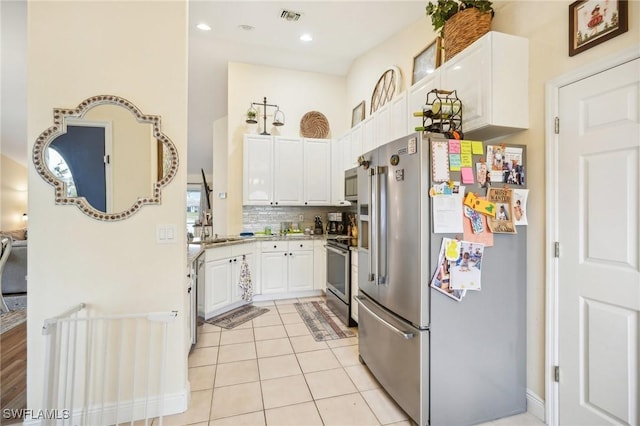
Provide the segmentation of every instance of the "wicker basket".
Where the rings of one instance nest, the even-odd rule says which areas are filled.
[[[488,32],[490,32],[492,16],[491,12],[482,13],[476,8],[471,7],[463,10],[454,15],[446,21],[443,32],[445,56],[445,61],[447,61],[463,50],[468,46]]]

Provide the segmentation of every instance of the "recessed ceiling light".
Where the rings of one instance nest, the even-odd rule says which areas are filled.
[[[210,31],[211,29],[211,27],[205,23],[199,23],[197,26],[197,28],[203,31]]]
[[[313,40],[312,36],[310,34],[306,33],[300,36],[300,40],[305,42],[309,42]]]
[[[255,27],[245,24],[244,24],[237,26],[241,29],[247,31],[251,31],[251,30],[255,29]]]

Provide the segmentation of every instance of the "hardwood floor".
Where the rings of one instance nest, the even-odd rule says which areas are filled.
[[[23,323],[0,335],[0,406],[2,410],[0,413],[0,424],[10,424],[22,422],[20,418],[10,419],[4,417],[10,413],[3,410],[10,409],[16,410],[26,408],[26,374],[27,354],[26,343],[27,337],[26,326],[26,322]]]

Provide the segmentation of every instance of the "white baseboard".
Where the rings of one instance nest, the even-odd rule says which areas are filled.
[[[81,424],[86,414],[86,422],[83,424],[116,424],[116,411],[118,414],[118,424],[123,423],[128,423],[134,420],[140,420],[145,418],[145,410],[149,419],[158,417],[160,413],[160,398],[157,396],[151,396],[149,400],[143,399],[121,402],[119,408],[113,403],[106,403],[101,411],[100,405],[96,405],[87,409],[85,414],[82,409],[74,409],[72,424]],[[165,395],[162,408],[163,416],[167,416],[184,412],[188,409],[188,405],[190,396],[187,388],[179,392]],[[60,419],[69,418],[69,413],[62,410],[31,410],[27,409],[23,426],[34,426],[41,425],[43,420],[47,418]]]
[[[526,390],[527,410],[528,412],[543,422],[545,422],[545,403],[543,399],[533,392],[528,389]]]
[[[318,296],[322,296],[323,294],[322,290],[310,290],[306,291],[302,291],[285,293],[271,294],[266,294],[254,295],[253,300],[256,301],[264,301],[277,300],[297,298],[301,298]]]

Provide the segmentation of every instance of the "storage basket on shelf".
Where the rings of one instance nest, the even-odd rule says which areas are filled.
[[[463,50],[468,46],[491,30],[492,12],[480,12],[476,7],[471,7],[460,11],[447,20],[444,26],[443,33],[445,56],[445,61],[447,61]]]

